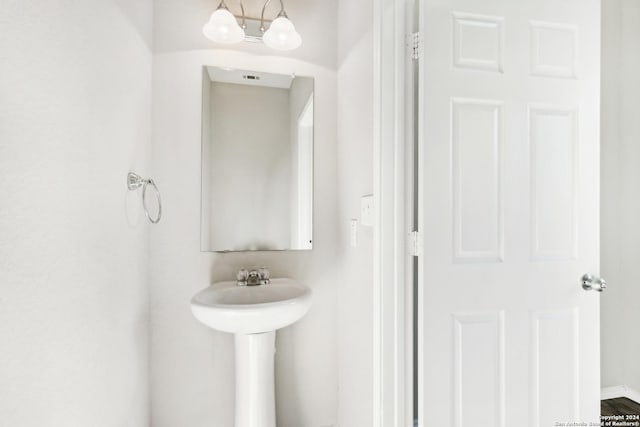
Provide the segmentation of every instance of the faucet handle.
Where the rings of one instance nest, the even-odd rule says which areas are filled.
[[[260,280],[260,285],[266,285],[270,283],[270,274],[269,270],[265,267],[263,265],[258,271],[259,276]]]
[[[236,276],[237,280],[237,286],[246,286],[249,275],[249,271],[244,268],[241,268],[238,272]]]

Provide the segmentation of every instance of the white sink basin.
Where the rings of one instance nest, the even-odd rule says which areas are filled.
[[[311,306],[311,290],[304,286],[290,279],[282,278],[271,279],[271,284],[255,286],[237,286],[235,281],[220,282],[198,292],[191,300],[191,309],[195,317],[206,325],[217,330],[237,334],[251,334],[262,333],[276,330],[294,323],[304,316]]]

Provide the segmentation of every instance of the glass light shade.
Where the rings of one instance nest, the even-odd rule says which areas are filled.
[[[212,15],[210,19],[203,28],[203,34],[209,39],[215,42],[228,44],[240,42],[245,38],[244,30],[239,26],[236,19],[231,12],[226,9],[217,9]]]
[[[264,33],[262,38],[265,45],[276,50],[293,50],[300,46],[302,42],[301,36],[297,33],[293,24],[290,20],[283,16],[280,16],[272,22],[269,29]]]

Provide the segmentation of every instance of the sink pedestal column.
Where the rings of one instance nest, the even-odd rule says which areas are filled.
[[[235,373],[236,377],[235,408],[235,427],[276,427],[275,416],[274,356],[275,350],[275,331],[256,334],[235,334]]]

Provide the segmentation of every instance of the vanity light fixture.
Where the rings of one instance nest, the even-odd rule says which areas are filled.
[[[245,39],[245,33],[243,28],[239,26],[234,15],[229,10],[226,4],[225,0],[221,0],[221,1],[218,7],[212,14],[209,21],[203,27],[203,34],[209,39],[217,43],[230,44],[237,43]],[[244,9],[241,2],[242,13],[244,16]]]
[[[272,21],[269,29],[265,31],[264,24],[264,15],[265,9],[271,0],[267,0],[262,10],[261,21],[261,27],[260,29],[263,34],[262,39],[265,45],[273,49],[286,51],[295,49],[300,46],[302,41],[301,36],[297,32],[293,24],[289,19],[284,8],[283,0],[280,0],[280,4],[281,8],[278,15],[275,20]]]
[[[241,16],[235,16],[230,12],[225,0],[221,0],[219,5],[203,28],[203,34],[209,39],[215,42],[229,44],[240,42],[244,40],[251,41],[261,41],[267,46],[276,50],[286,51],[295,49],[301,45],[302,41],[300,34],[296,31],[294,25],[289,19],[285,10],[283,0],[280,0],[280,11],[274,20],[265,19],[265,11],[271,0],[265,0],[260,18],[252,18],[246,16],[242,0],[239,0],[241,12]]]

